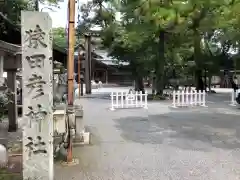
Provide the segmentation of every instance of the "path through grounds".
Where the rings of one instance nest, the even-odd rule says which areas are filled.
[[[207,98],[209,108],[204,108],[200,107],[196,108],[175,109],[169,108],[170,102],[149,102],[149,110],[139,109],[128,109],[113,111],[109,111],[109,100],[105,99],[82,99],[84,110],[84,120],[87,127],[87,130],[91,132],[91,145],[74,148],[74,154],[80,161],[79,165],[72,167],[63,167],[57,163],[55,166],[55,180],[68,180],[72,179],[81,180],[179,180],[211,180],[240,179],[240,110],[235,107],[228,106],[229,97],[225,95],[212,95]]]

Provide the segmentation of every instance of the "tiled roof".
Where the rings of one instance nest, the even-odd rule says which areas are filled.
[[[94,52],[98,55],[102,57],[103,58],[98,58],[97,60],[102,62],[107,65],[125,65],[123,66],[128,65],[130,64],[127,62],[120,62],[116,59],[110,56],[108,56],[108,52],[105,50],[95,50]]]

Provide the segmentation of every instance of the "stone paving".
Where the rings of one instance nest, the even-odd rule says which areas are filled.
[[[235,107],[231,107],[226,103],[222,103],[222,97],[213,96],[209,101],[213,101],[208,108],[181,108],[175,109],[169,108],[170,102],[161,102],[149,103],[149,109],[131,109],[117,110],[113,112],[108,110],[109,106],[109,100],[97,99],[82,99],[84,110],[84,117],[87,128],[92,134],[91,139],[91,145],[82,147],[74,148],[74,156],[79,159],[79,165],[72,167],[63,167],[57,163],[55,167],[55,180],[62,180],[77,179],[86,180],[137,180],[141,179],[148,180],[211,180],[240,179],[240,154],[239,150],[240,146],[240,110]]]

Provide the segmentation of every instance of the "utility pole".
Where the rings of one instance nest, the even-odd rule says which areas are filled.
[[[68,121],[70,121],[70,117],[73,112],[73,96],[74,78],[74,55],[75,37],[75,0],[69,0],[68,5],[68,48],[68,58],[67,65],[68,83],[68,113]],[[70,163],[73,161],[72,152],[72,137],[70,129],[69,125],[69,144],[67,154],[67,162]]]

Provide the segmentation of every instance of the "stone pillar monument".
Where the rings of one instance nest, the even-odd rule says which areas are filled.
[[[53,115],[52,109],[53,103],[53,89],[52,85],[53,73],[52,62],[53,64],[52,55],[52,23],[51,19],[47,13],[40,12],[22,11],[21,19],[22,29],[21,27],[22,45],[22,64],[23,72],[22,70],[23,90],[23,122],[25,122],[23,129],[23,180],[53,180],[54,176],[53,169]]]

